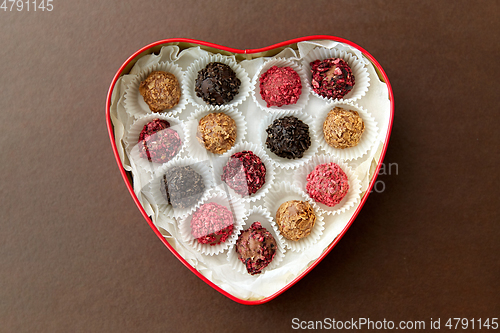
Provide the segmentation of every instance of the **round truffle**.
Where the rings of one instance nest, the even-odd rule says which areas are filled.
[[[153,71],[144,81],[140,82],[139,91],[143,97],[145,102],[149,107],[152,112],[160,112],[172,108],[180,102],[181,90],[179,82],[173,74],[162,71]]]
[[[306,150],[310,147],[311,143],[309,132],[309,126],[299,119],[294,116],[287,116],[273,121],[273,122],[266,130],[267,134],[266,145],[269,150],[278,156],[283,158],[292,159],[302,158]]]
[[[260,93],[263,100],[267,102],[267,107],[275,106],[280,107],[284,105],[296,104],[302,92],[302,85],[300,77],[296,71],[290,67],[282,67],[272,66],[271,68],[261,75],[259,79],[260,85]]]
[[[340,166],[335,163],[332,162],[328,163],[317,165],[313,171],[307,176],[306,190],[312,199],[327,206],[332,207],[340,203],[347,194],[349,189],[349,184],[347,176]]]
[[[233,232],[234,222],[232,213],[225,207],[213,202],[202,204],[197,210],[196,210],[192,217],[191,224],[190,222],[192,236],[196,238],[199,243],[203,244],[216,245],[225,242]]]
[[[147,159],[151,162],[160,163],[164,163],[172,159],[180,150],[182,144],[179,135],[175,130],[171,129],[168,121],[159,119],[155,119],[145,125],[139,136],[138,142],[140,157]]]
[[[197,133],[196,136],[198,141],[209,151],[216,154],[222,154],[231,148],[235,144],[237,133],[237,129],[235,121],[231,117],[224,113],[211,113],[200,119],[197,129]]]
[[[250,151],[241,151],[243,152],[238,152],[232,155],[227,163],[223,168],[223,173],[220,178],[224,182],[237,193],[242,196],[248,196],[257,192],[265,183],[266,167],[259,157]]]
[[[330,58],[323,60],[316,60],[310,63],[312,76],[311,83],[313,89],[317,94],[327,98],[338,99],[342,98],[351,91],[355,83],[355,77],[346,61],[340,58]]]
[[[245,265],[248,273],[252,275],[259,274],[261,273],[263,269],[269,265],[275,256],[277,246],[276,241],[271,233],[261,226],[261,222],[254,222],[249,229],[244,230],[238,237],[235,248],[239,258]]]
[[[221,105],[230,102],[238,93],[241,82],[237,77],[235,72],[228,65],[218,62],[210,62],[206,67],[199,71],[195,84],[195,89],[196,95],[204,100],[207,104],[214,105]]]
[[[346,110],[339,107],[334,107],[328,114],[323,124],[323,131],[325,140],[331,147],[342,149],[353,147],[359,144],[360,140],[365,128],[365,125],[362,119],[356,111]]]
[[[168,203],[169,203],[175,208],[182,209],[191,207],[198,203],[202,196],[205,190],[205,187],[202,176],[189,166],[179,166],[168,169],[160,180],[160,190],[162,195]]]
[[[307,201],[293,200],[289,200],[280,205],[276,214],[276,221],[281,234],[286,238],[293,241],[297,241],[309,235],[313,229],[316,219],[312,206]]]

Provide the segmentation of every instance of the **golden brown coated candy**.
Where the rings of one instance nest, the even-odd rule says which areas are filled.
[[[309,235],[313,229],[316,219],[316,217],[312,207],[307,201],[289,200],[280,205],[276,214],[276,221],[281,234],[286,238],[290,240],[297,241]]]
[[[181,90],[179,82],[173,74],[161,71],[154,71],[140,84],[139,89],[140,94],[143,96],[145,102],[149,107],[152,112],[160,112],[172,108],[180,102]]]
[[[231,148],[235,143],[237,132],[236,123],[232,118],[224,113],[211,113],[202,118],[199,122],[196,136],[199,142],[209,151],[216,154],[222,154]]]
[[[331,147],[343,149],[353,147],[359,144],[360,140],[365,128],[363,120],[356,111],[346,110],[340,107],[336,107],[329,112],[323,124],[323,131],[325,140]]]

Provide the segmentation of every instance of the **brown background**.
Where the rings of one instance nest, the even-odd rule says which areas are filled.
[[[425,320],[441,318],[442,330],[447,317],[483,318],[500,317],[499,213],[498,209],[499,115],[499,1],[322,1],[306,2],[276,1],[271,4],[263,1],[66,1],[54,0],[53,12],[0,12],[0,189],[0,332],[205,332],[290,331],[293,317],[305,320],[368,318],[372,320]],[[347,38],[368,50],[381,64],[391,80],[396,102],[394,125],[385,163],[398,163],[398,174],[382,175],[386,191],[372,194],[355,222],[336,248],[305,278],[276,299],[262,306],[242,306],[213,290],[182,265],[154,235],[135,206],[121,178],[110,147],[105,121],[105,98],[111,80],[121,64],[136,50],[156,40],[174,37],[194,38],[241,49],[262,47],[293,38],[322,33]]]

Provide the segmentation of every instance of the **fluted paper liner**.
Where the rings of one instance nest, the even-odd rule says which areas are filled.
[[[273,182],[275,174],[274,167],[270,159],[262,147],[256,144],[244,142],[233,147],[233,148],[222,155],[213,159],[214,176],[217,188],[220,191],[229,193],[230,196],[243,200],[245,202],[254,202],[262,198],[269,190]],[[257,192],[248,196],[242,196],[237,193],[221,180],[221,177],[223,173],[223,168],[227,163],[233,154],[242,151],[251,151],[260,158],[266,169],[265,183]]]
[[[245,101],[248,96],[251,89],[251,83],[247,73],[233,58],[217,54],[211,54],[195,61],[186,71],[186,95],[189,102],[195,106],[201,106],[208,107],[214,110],[219,110],[225,106],[230,106],[235,107]],[[219,62],[227,65],[232,68],[238,78],[241,82],[238,94],[229,102],[219,106],[207,104],[204,100],[196,95],[195,88],[195,84],[199,71],[204,68],[211,62]]]
[[[293,184],[299,187],[310,198],[314,205],[318,207],[319,211],[329,215],[342,213],[354,206],[360,198],[361,192],[361,185],[359,180],[353,170],[345,163],[340,159],[338,157],[326,155],[319,155],[314,157],[307,163],[298,169],[296,173],[294,173],[294,180]],[[346,195],[337,205],[330,207],[322,203],[315,201],[309,194],[306,188],[307,180],[307,176],[314,170],[317,165],[328,163],[331,162],[335,163],[340,166],[347,176],[349,185],[349,189]]]
[[[211,113],[224,113],[231,117],[235,121],[236,127],[236,135],[235,146],[243,141],[246,135],[247,125],[244,116],[237,110],[229,106],[224,106],[216,110],[206,107],[200,107],[189,116],[186,123],[186,145],[189,155],[195,158],[202,160],[212,159],[221,155],[212,153],[206,149],[204,145],[200,143],[196,137],[199,121],[205,116]]]
[[[314,128],[317,135],[317,140],[319,144],[327,153],[345,160],[353,160],[361,157],[369,151],[373,146],[377,138],[378,130],[377,124],[375,120],[367,110],[353,102],[338,102],[329,105],[322,109],[320,113],[314,122]],[[357,146],[342,149],[333,147],[328,144],[325,139],[323,129],[323,124],[329,112],[336,107],[340,107],[347,110],[356,111],[362,119],[365,125],[365,129],[361,137],[360,141]]]
[[[273,185],[264,199],[265,204],[264,205],[273,218],[273,225],[279,230],[276,220],[276,213],[282,203],[291,200],[298,200],[310,202],[316,216],[316,220],[311,233],[307,236],[297,241],[288,240],[283,236],[283,240],[287,248],[295,252],[302,251],[314,245],[320,238],[324,229],[324,222],[323,217],[318,208],[306,194],[302,190],[287,182],[281,182]]]
[[[179,230],[181,235],[182,241],[190,246],[197,251],[203,254],[213,256],[221,253],[228,249],[231,245],[235,243],[242,228],[245,211],[242,201],[230,197],[222,193],[212,192],[200,205],[200,207],[207,203],[213,202],[226,207],[233,215],[233,219],[234,225],[232,234],[229,237],[224,243],[220,243],[212,246],[208,244],[201,244],[192,236],[190,222],[195,211],[179,220]]]
[[[271,113],[279,111],[302,111],[305,107],[309,99],[310,92],[310,88],[307,82],[307,76],[305,71],[302,66],[298,65],[296,62],[282,58],[272,58],[264,63],[258,70],[252,81],[252,96],[254,101],[260,109]],[[267,102],[262,99],[260,92],[260,82],[259,80],[262,74],[263,74],[273,66],[282,67],[289,67],[296,71],[300,78],[302,86],[301,94],[296,104],[284,105],[280,107],[276,106],[267,107]]]
[[[148,114],[161,114],[169,116],[174,116],[182,111],[186,106],[187,102],[185,88],[185,82],[184,73],[178,65],[167,62],[159,62],[161,63],[154,64],[145,68],[134,78],[132,80],[127,87],[124,97],[125,108],[128,114],[136,119]],[[142,81],[146,79],[148,75],[155,71],[164,71],[173,74],[179,82],[181,89],[181,96],[178,104],[171,108],[160,112],[152,112],[144,100],[143,96],[139,93],[139,87]]]
[[[311,159],[315,154],[319,146],[314,126],[314,120],[312,117],[301,112],[287,111],[281,111],[271,114],[269,114],[261,124],[260,133],[260,140],[264,150],[271,160],[273,164],[277,167],[285,169],[291,169],[299,167]],[[294,116],[309,126],[309,133],[311,141],[311,145],[304,153],[303,157],[298,159],[289,159],[277,156],[266,146],[266,141],[268,134],[265,130],[272,124],[274,120],[282,118],[287,116]]]
[[[148,199],[151,204],[157,205],[160,211],[172,218],[181,218],[191,213],[199,207],[202,201],[208,198],[210,189],[214,186],[212,170],[208,163],[205,161],[201,161],[191,158],[174,158],[174,159],[163,165],[155,172],[154,176],[147,186],[142,191],[143,195]],[[185,208],[175,208],[165,200],[160,190],[161,183],[160,181],[166,171],[175,167],[183,167],[185,166],[189,166],[197,173],[202,176],[205,187],[204,193],[195,205]]]
[[[343,50],[339,50],[334,48],[330,49],[318,47],[309,52],[303,59],[302,63],[307,75],[307,83],[312,93],[316,96],[328,102],[338,101],[336,100],[345,101],[354,101],[359,99],[365,95],[370,84],[370,78],[367,70],[364,64],[354,55]],[[325,97],[315,93],[311,83],[312,76],[310,63],[316,60],[324,60],[330,58],[340,58],[344,60],[348,63],[355,78],[355,83],[350,92],[345,95],[342,99],[334,99]]]
[[[283,259],[286,251],[283,239],[284,238],[279,232],[276,225],[273,225],[272,218],[268,210],[267,210],[261,206],[255,206],[247,213],[243,220],[242,229],[238,236],[245,230],[251,227],[254,222],[260,222],[263,228],[264,228],[270,232],[276,241],[277,247],[273,260],[262,270],[260,274],[253,275],[256,277],[276,268]],[[236,242],[230,246],[230,247],[227,253],[227,258],[234,269],[238,272],[248,274],[247,270],[244,263],[238,259],[238,255],[236,251]]]
[[[124,141],[125,143],[125,147],[130,159],[134,160],[135,163],[145,171],[154,173],[161,165],[170,162],[160,163],[152,162],[145,158],[141,158],[138,143],[139,136],[145,125],[155,119],[167,120],[170,124],[170,128],[178,133],[181,141],[181,147],[179,151],[170,161],[180,156],[186,145],[185,142],[185,131],[184,124],[178,119],[174,117],[153,113],[154,114],[144,115],[138,119],[132,124]]]

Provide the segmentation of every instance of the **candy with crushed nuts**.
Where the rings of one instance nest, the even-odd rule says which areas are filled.
[[[259,157],[251,151],[241,151],[243,152],[238,152],[232,155],[227,163],[223,168],[223,173],[220,178],[224,182],[237,193],[242,196],[247,196],[255,193],[265,184],[266,167]]]
[[[216,245],[225,242],[233,232],[234,224],[233,214],[226,207],[213,202],[202,204],[194,213],[190,224],[192,236],[196,238],[199,243],[203,244]]]
[[[168,203],[169,203],[175,208],[182,209],[191,207],[198,203],[202,196],[205,190],[205,186],[203,181],[203,177],[199,174],[190,166],[179,166],[168,169],[160,180],[160,190],[162,195]]]
[[[340,58],[331,58],[323,60],[316,60],[310,63],[312,76],[311,83],[313,89],[317,94],[327,98],[338,99],[342,98],[351,91],[355,83],[355,77],[350,67],[346,61]]]
[[[311,232],[315,224],[316,216],[311,205],[307,201],[291,200],[281,204],[276,213],[276,222],[281,233],[287,240],[297,241],[308,236]]]
[[[261,97],[267,103],[267,107],[275,106],[279,107],[286,105],[296,104],[302,92],[302,86],[300,77],[296,71],[290,67],[282,67],[272,66],[271,68],[261,75],[259,79],[260,93]]]
[[[309,131],[309,126],[295,116],[286,116],[282,118],[274,120],[272,124],[266,129],[267,134],[266,144],[268,149],[279,157],[290,159],[295,159],[302,158],[305,152],[311,146],[311,141]]]
[[[239,236],[236,243],[235,249],[238,255],[238,259],[244,263],[249,274],[253,275],[261,273],[263,269],[269,265],[275,256],[277,247],[276,241],[271,233],[262,226],[260,222],[254,222],[249,229],[244,230]]]
[[[342,149],[353,147],[359,144],[360,141],[365,128],[365,125],[362,119],[356,111],[346,110],[339,107],[334,107],[328,114],[323,124],[323,131],[325,140],[331,147]]]
[[[216,154],[222,154],[231,148],[235,143],[237,135],[237,129],[235,121],[228,115],[222,112],[220,113],[211,113],[200,119],[197,129],[196,137],[199,142],[209,151]]]
[[[145,102],[149,107],[152,112],[160,112],[172,108],[179,103],[181,94],[180,84],[176,77],[172,73],[161,71],[154,71],[140,84],[139,89],[140,94],[143,96]]]
[[[341,167],[335,163],[329,162],[330,163],[318,164],[315,168],[307,177],[306,190],[310,197],[317,202],[323,203],[327,206],[332,207],[340,203],[347,194],[349,189],[348,177]]]
[[[139,147],[140,157],[147,159],[151,162],[160,163],[165,163],[172,159],[180,150],[182,144],[179,135],[175,130],[171,129],[168,121],[159,119],[155,119],[145,125],[139,136],[138,145]]]
[[[207,104],[214,105],[220,105],[231,102],[238,93],[241,82],[236,75],[230,66],[219,62],[210,62],[206,67],[199,71],[195,84],[195,89],[196,95],[204,100]]]

